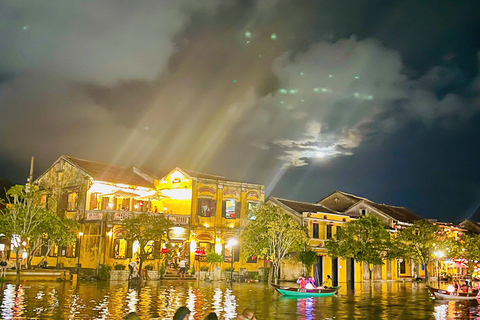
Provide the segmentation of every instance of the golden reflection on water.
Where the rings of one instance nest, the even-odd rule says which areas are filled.
[[[201,320],[210,312],[215,312],[220,319],[233,320],[244,308],[249,307],[255,310],[257,319],[300,319],[304,320],[319,319],[325,320],[342,319],[396,319],[421,320],[480,319],[478,304],[469,302],[439,301],[430,299],[424,284],[408,283],[357,283],[354,291],[343,287],[339,295],[334,297],[295,299],[283,297],[266,284],[235,284],[232,289],[225,283],[209,284],[193,282],[148,282],[141,286],[130,286],[126,283],[78,283],[75,287],[68,283],[39,283],[31,282],[18,288],[12,284],[0,284],[0,319],[122,319],[127,313],[136,311],[142,319],[172,319],[175,310],[181,306],[187,306],[191,311],[190,320]]]

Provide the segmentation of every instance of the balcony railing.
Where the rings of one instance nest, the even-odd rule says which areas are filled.
[[[111,210],[87,210],[85,216],[85,220],[90,221],[120,221],[124,219],[133,215],[144,213],[144,212],[131,211],[127,211],[121,210],[123,211]],[[171,221],[176,225],[189,225],[190,220],[190,216],[174,214],[164,214],[166,218],[167,218]],[[153,214],[163,215],[163,213],[150,213]]]

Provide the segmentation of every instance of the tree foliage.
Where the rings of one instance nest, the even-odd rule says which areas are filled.
[[[210,269],[217,263],[222,263],[224,260],[222,255],[215,252],[216,251],[210,251],[212,252],[208,252],[205,259],[206,259],[206,262],[210,264]]]
[[[277,283],[281,263],[287,253],[299,250],[309,241],[306,228],[302,226],[300,221],[290,214],[284,211],[280,208],[271,204],[264,204],[260,206],[255,214],[255,220],[250,221],[243,230],[241,236],[241,242],[243,250],[243,255],[246,259],[255,255],[263,257],[271,262],[273,269],[273,277]]]
[[[11,188],[7,191],[8,203],[7,207],[0,213],[0,233],[13,240],[14,246],[13,250],[17,257],[25,250],[28,254],[26,258],[29,266],[32,258],[32,253],[45,243],[50,243],[50,248],[52,244],[65,245],[75,240],[74,230],[78,224],[73,221],[63,221],[56,215],[40,205],[40,194],[37,186],[28,186],[28,190],[25,186],[17,185]],[[16,259],[17,281],[20,281],[20,259]]]
[[[427,266],[431,261],[435,259],[435,251],[440,250],[442,245],[445,241],[444,237],[441,234],[439,227],[424,220],[416,220],[413,224],[398,232],[396,239],[396,245],[404,250],[402,254],[404,258],[412,258],[425,266],[425,271],[426,281],[428,281],[429,275]]]
[[[457,240],[450,242],[447,248],[445,248],[446,256],[452,258],[457,259],[461,259],[465,260],[468,267],[468,272],[471,274],[474,270],[475,265],[476,265],[475,261],[480,261],[480,234],[460,234]]]
[[[352,258],[359,262],[367,263],[370,275],[370,279],[372,279],[373,266],[383,264],[383,260],[392,258],[393,254],[391,242],[391,237],[385,225],[379,218],[369,215],[361,217],[357,220],[351,221],[345,224],[339,231],[336,239],[328,239],[325,246],[328,251],[329,256],[334,257],[340,257],[344,259]]]
[[[154,245],[148,245],[155,241],[168,242],[168,231],[172,226],[172,222],[162,214],[148,213],[141,213],[139,214],[133,214],[129,217],[125,218],[121,223],[121,230],[126,240],[132,242],[137,241],[139,246],[139,258],[140,260],[139,271],[142,270],[143,263],[149,255],[153,253]]]
[[[306,250],[299,253],[299,260],[301,261],[305,268],[308,276],[309,274],[310,276],[312,267],[316,262],[317,260],[317,253],[311,250]]]

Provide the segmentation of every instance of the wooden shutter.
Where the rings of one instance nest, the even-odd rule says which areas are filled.
[[[223,200],[222,203],[222,217],[225,218],[226,218],[226,200]]]
[[[59,212],[61,215],[61,217],[64,217],[66,210],[67,212],[68,198],[68,191],[64,191],[61,196],[60,201]]]
[[[90,203],[89,210],[93,210],[97,208],[97,194],[95,193],[91,193],[90,198]]]
[[[241,247],[239,243],[236,247],[235,245],[234,252],[234,260],[235,262],[239,262],[240,254]]]
[[[75,257],[78,257],[79,254],[81,249],[80,247],[80,243],[78,239],[77,240],[75,247]]]
[[[236,201],[235,204],[235,219],[240,219],[241,209],[242,205],[241,207],[241,203],[240,201]]]
[[[47,254],[47,250],[48,248],[46,243],[44,243],[41,247],[41,256],[45,256]]]
[[[133,246],[133,242],[131,241],[127,241],[127,245],[126,258],[132,258],[133,254],[132,255]]]

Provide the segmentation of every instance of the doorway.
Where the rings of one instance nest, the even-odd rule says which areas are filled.
[[[355,287],[355,260],[352,258],[348,258],[347,261],[347,286],[352,289],[356,288]]]
[[[317,262],[314,266],[314,277],[317,284],[317,285],[321,285],[322,284],[324,280],[323,275],[323,256],[319,255],[318,257],[317,255]]]
[[[333,286],[338,286],[339,280],[339,276],[338,272],[339,270],[339,262],[338,258],[332,258],[332,278]]]

